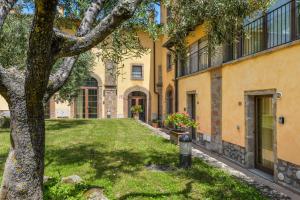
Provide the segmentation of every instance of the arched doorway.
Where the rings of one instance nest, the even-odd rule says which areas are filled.
[[[140,105],[142,108],[143,112],[139,114],[139,119],[143,121],[146,121],[147,111],[147,98],[146,94],[140,91],[133,91],[135,92],[131,92],[128,96],[128,117],[131,118],[133,117],[133,113],[131,112],[131,108],[136,105]]]
[[[142,98],[140,99],[144,99],[144,112],[142,117],[145,122],[149,122],[149,121],[151,118],[151,98],[150,93],[146,88],[139,86],[135,86],[128,88],[123,94],[123,111],[124,117],[131,117],[131,112],[130,110],[133,103],[137,102],[137,99]],[[136,100],[131,100],[134,98],[132,97],[137,97]]]
[[[166,91],[166,114],[169,115],[173,113],[174,111],[174,100],[173,95],[174,97],[172,86],[169,86]]]
[[[95,78],[91,77],[90,77],[84,81],[83,85],[80,89],[79,95],[78,96],[75,101],[75,117],[77,118],[81,118],[94,119],[99,117],[99,111],[98,113],[99,107],[99,97],[98,82]]]

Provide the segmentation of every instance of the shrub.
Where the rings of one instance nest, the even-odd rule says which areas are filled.
[[[161,121],[158,119],[152,119],[152,123],[159,123]]]
[[[10,120],[11,122],[10,117],[9,117],[4,116],[0,118],[0,128],[10,128]]]
[[[135,114],[142,113],[143,111],[142,106],[140,105],[136,105],[131,107],[131,112]]]
[[[165,121],[165,125],[174,127],[174,128],[178,130],[179,129],[181,130],[186,129],[191,127],[196,128],[198,124],[197,124],[194,119],[193,121],[187,113],[175,113],[170,115],[169,115]]]

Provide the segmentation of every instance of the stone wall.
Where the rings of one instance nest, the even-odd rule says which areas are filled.
[[[211,137],[210,135],[198,132],[196,134],[196,139],[192,142],[195,144],[204,148],[208,150],[211,150]]]
[[[224,156],[241,165],[245,166],[246,162],[245,163],[246,152],[245,148],[238,145],[234,144],[224,141],[223,142],[223,152]]]
[[[117,85],[116,68],[117,66],[113,63],[109,61],[108,60],[105,64],[105,71],[104,98],[104,114],[105,118],[117,118]]]
[[[221,69],[216,69],[212,71],[211,72],[211,145],[212,151],[219,153],[222,153],[222,73]]]
[[[278,182],[283,185],[286,186],[287,186],[298,192],[300,192],[300,166],[280,159],[278,159],[277,165],[278,175],[277,173]]]
[[[105,118],[117,118],[117,91],[116,87],[107,87],[106,85],[104,92],[104,98],[105,112],[104,114]]]

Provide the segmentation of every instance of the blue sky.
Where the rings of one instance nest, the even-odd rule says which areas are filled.
[[[159,23],[160,23],[160,6],[156,4],[155,3],[155,8],[157,16],[156,14],[156,22]],[[33,12],[33,7],[29,5],[28,6],[23,8],[23,12],[26,14],[32,14]]]
[[[155,9],[157,13],[156,18],[156,22],[159,23],[160,23],[160,6],[156,4],[155,5]]]

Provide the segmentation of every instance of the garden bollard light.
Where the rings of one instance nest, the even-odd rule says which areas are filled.
[[[190,168],[192,164],[192,140],[189,134],[188,133],[181,136],[180,135],[179,141],[180,151],[179,162],[180,168]]]
[[[111,117],[111,113],[109,109],[107,112],[107,118],[110,119]]]

